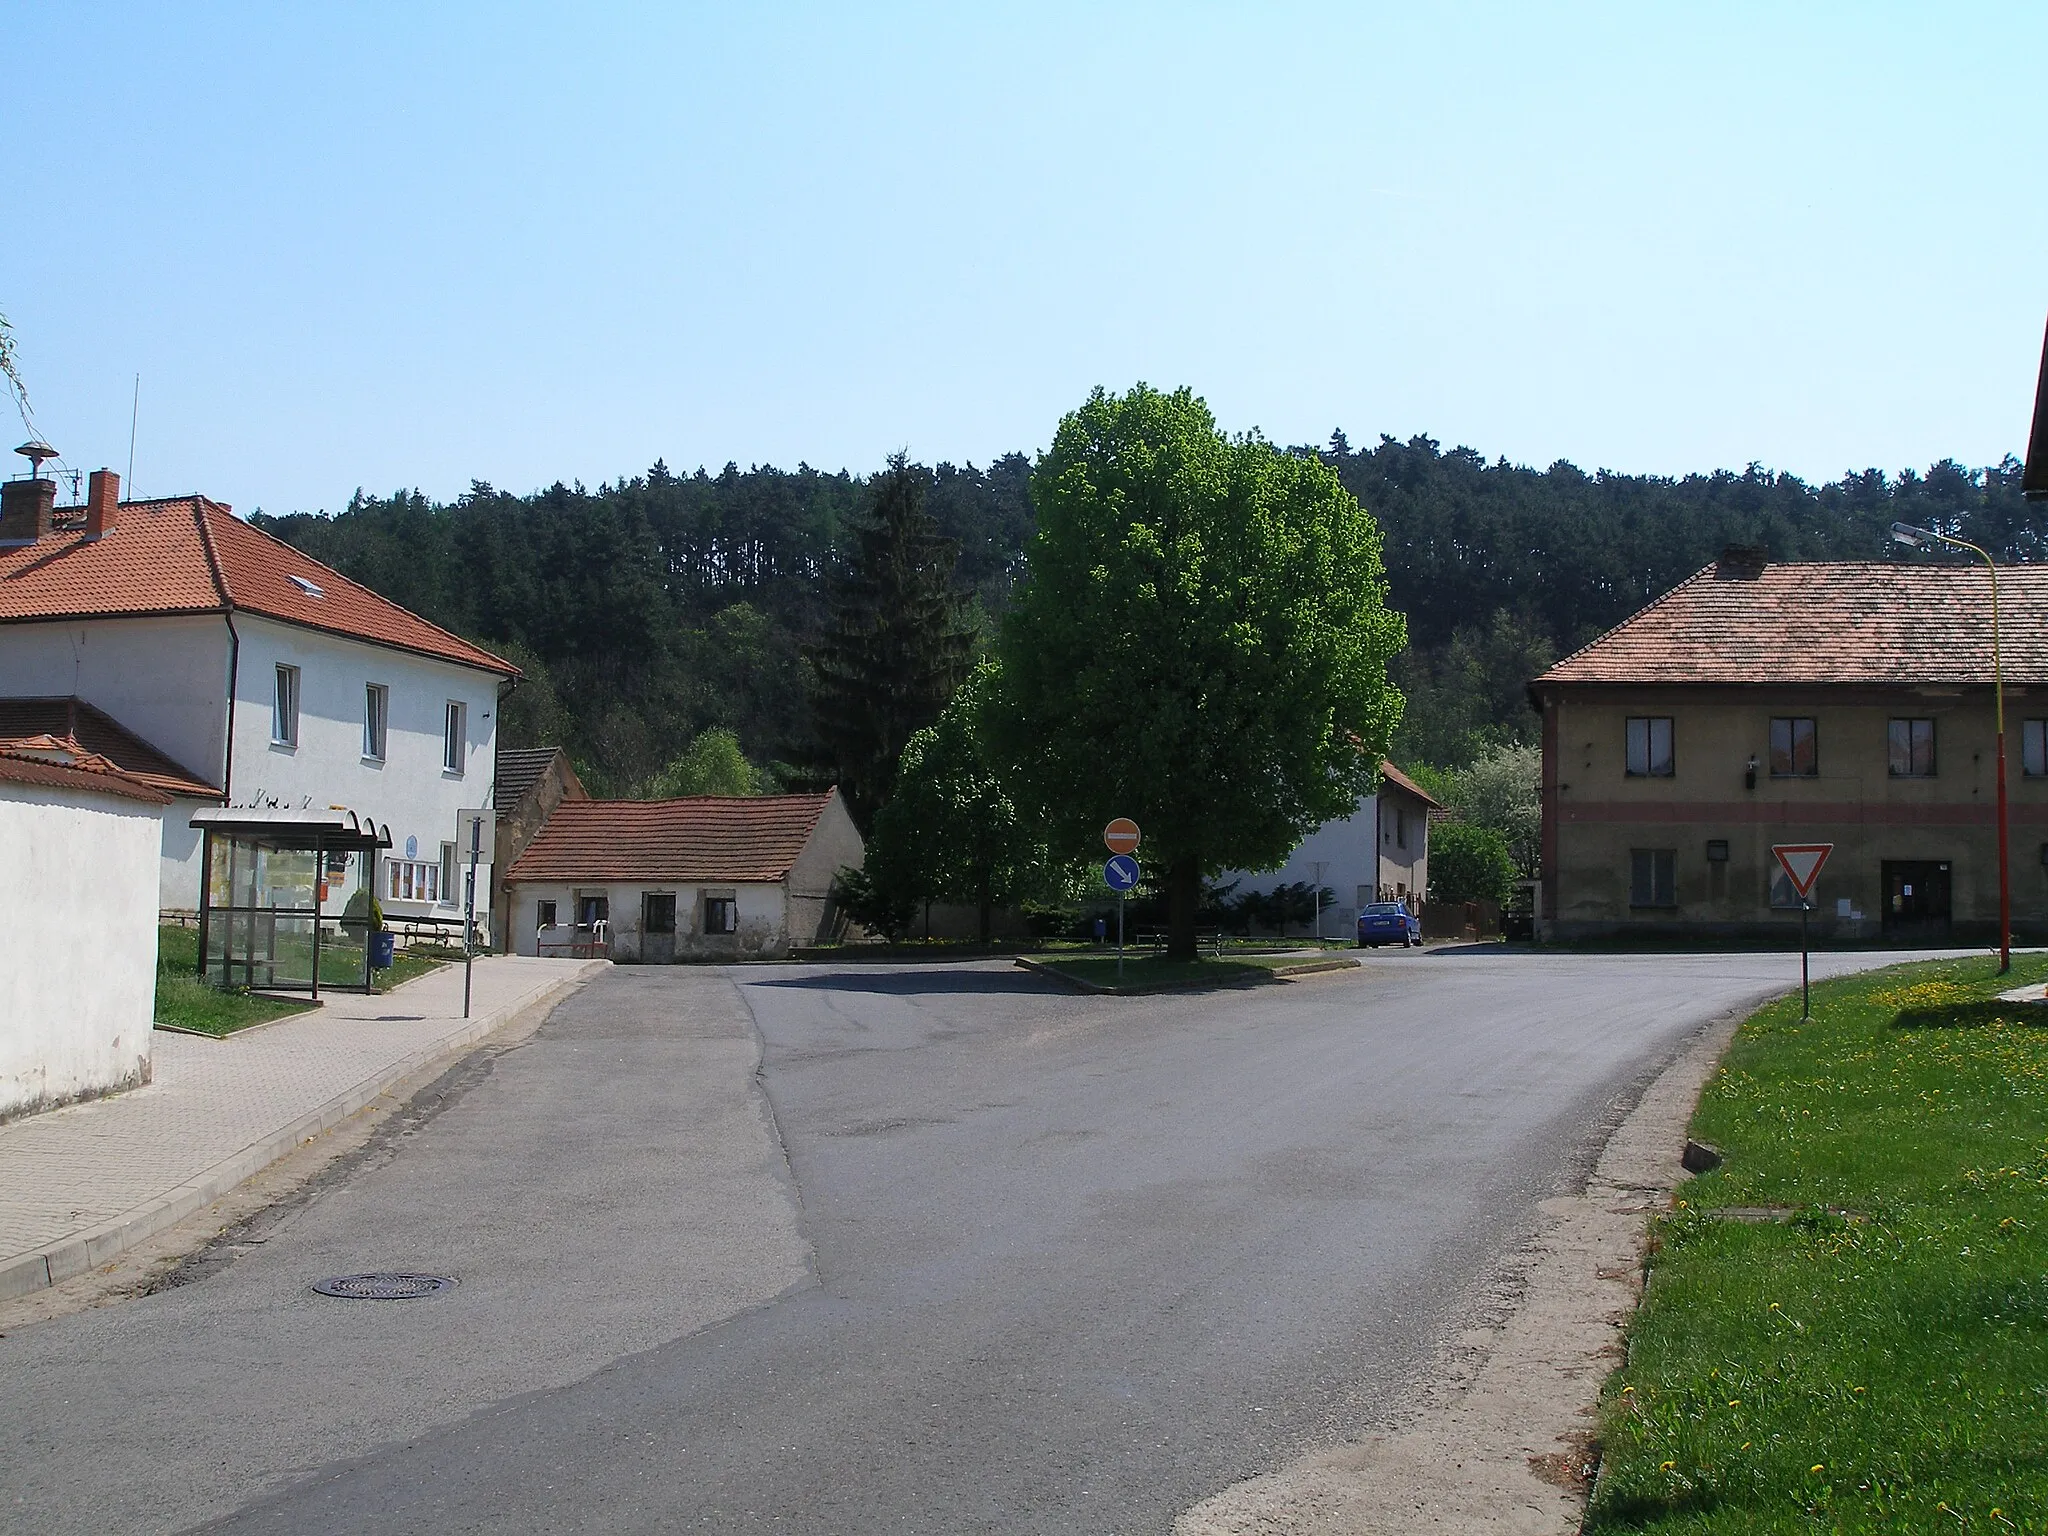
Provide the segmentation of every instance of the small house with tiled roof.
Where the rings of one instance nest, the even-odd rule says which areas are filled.
[[[527,955],[585,954],[638,963],[777,958],[831,935],[839,919],[830,895],[837,872],[863,864],[863,842],[837,791],[750,797],[705,796],[653,801],[563,800],[505,874],[514,952]]]
[[[1280,868],[1262,872],[1228,871],[1218,877],[1218,884],[1234,887],[1234,895],[1271,893],[1285,886],[1304,885],[1330,890],[1333,900],[1321,915],[1321,930],[1326,936],[1343,937],[1353,934],[1359,909],[1373,902],[1400,902],[1419,914],[1428,889],[1429,813],[1442,805],[1390,761],[1382,760],[1379,784],[1374,793],[1360,798],[1352,815],[1328,821],[1305,836]]]
[[[85,504],[59,508],[54,481],[33,475],[0,484],[0,678],[17,714],[56,701],[80,704],[78,743],[134,773],[184,779],[171,793],[236,806],[353,807],[392,829],[395,847],[381,866],[379,898],[392,915],[459,921],[457,882],[451,880],[458,811],[490,804],[499,689],[518,675],[514,665],[404,609],[235,517],[230,508],[200,495],[122,502],[118,474],[94,471]],[[161,906],[189,910],[199,906],[201,837],[175,808],[163,818]],[[338,855],[329,874],[327,901],[338,907],[361,886],[362,870]],[[104,745],[90,734],[103,718],[124,738]]]
[[[1561,939],[1627,935],[1796,940],[1802,902],[1770,851],[1774,844],[1833,843],[1810,901],[1817,936],[1916,943],[1992,939],[1997,927],[1996,747],[1990,574],[1979,564],[1769,563],[1758,550],[1736,549],[1532,681],[1529,694],[1543,717],[1543,843],[1538,935]],[[2048,567],[1999,569],[2014,931],[2048,937]]]

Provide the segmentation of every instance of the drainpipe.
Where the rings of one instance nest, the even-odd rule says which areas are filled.
[[[238,692],[239,668],[239,637],[233,621],[232,609],[227,609],[223,615],[231,640],[230,671],[223,776],[224,803],[232,803],[232,779],[236,696]]]

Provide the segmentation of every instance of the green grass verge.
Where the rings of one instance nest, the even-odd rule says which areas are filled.
[[[198,942],[196,930],[175,926],[160,927],[154,1020],[158,1023],[219,1037],[290,1014],[307,1011],[313,1004],[253,995],[239,989],[223,989],[196,977]],[[442,961],[430,957],[400,953],[391,968],[376,973],[377,991],[383,992],[436,968]],[[330,973],[327,951],[323,950],[322,982],[360,977],[360,949],[354,968],[338,976]]]
[[[1303,956],[1296,954],[1245,955],[1224,959],[1170,960],[1159,954],[1126,957],[1120,983],[1116,957],[1099,955],[1045,958],[1038,962],[1045,970],[1056,971],[1100,987],[1129,991],[1204,984],[1229,984],[1260,980],[1270,975],[1274,967],[1303,963]]]
[[[1628,1364],[1607,1384],[1601,1472],[1588,1532],[2041,1531],[2048,1528],[2048,1006],[1991,1003],[1997,991],[2048,976],[2048,957],[2024,956],[2003,979],[1988,958],[1914,964],[1815,987],[1813,1023],[1801,1025],[1797,993],[1749,1018],[1703,1097],[1691,1133],[1725,1151],[1724,1166],[1691,1182],[1674,1212],[1656,1223],[1644,1303],[1630,1330]],[[1718,1208],[1789,1207],[1793,1219],[1753,1225],[1714,1216]]]

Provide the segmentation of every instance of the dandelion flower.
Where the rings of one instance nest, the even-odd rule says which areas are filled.
[[[1825,1470],[1825,1464],[1815,1464],[1810,1469],[1810,1473],[1815,1474],[1819,1474]]]

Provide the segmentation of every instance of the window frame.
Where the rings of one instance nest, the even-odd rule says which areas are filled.
[[[440,881],[442,889],[439,905],[453,907],[459,904],[454,893],[460,881],[460,869],[456,843],[443,840],[440,844]]]
[[[557,902],[552,899],[540,899],[536,901],[535,916],[535,931],[559,926],[557,915]]]
[[[1894,779],[1928,779],[1938,777],[1938,741],[1935,717],[1889,717],[1887,733],[1887,759],[1888,777]],[[1906,769],[1899,768],[1899,730],[1902,726],[1907,728],[1905,742]],[[1919,727],[1924,727],[1925,768],[1919,768],[1921,741]]]
[[[466,770],[467,745],[466,724],[466,703],[452,699],[445,702],[444,717],[443,773],[452,777],[463,777]]]
[[[389,722],[389,686],[366,681],[365,704],[363,723],[363,760],[380,763],[387,762]]]
[[[1769,739],[1769,777],[1776,779],[1818,778],[1817,717],[1803,716],[1775,716],[1770,718]],[[1805,728],[1805,766],[1800,766],[1801,748],[1800,729],[1803,724]],[[1784,729],[1783,759],[1786,765],[1781,768],[1780,727]]]
[[[706,936],[720,937],[735,935],[737,931],[737,894],[706,894],[700,898],[700,932]],[[714,907],[723,908],[730,917],[729,926],[712,927],[713,911]]]
[[[275,670],[271,745],[296,749],[299,744],[301,669],[295,665],[277,662]]]
[[[1630,848],[1629,903],[1631,910],[1675,910],[1678,905],[1676,893],[1676,868],[1677,850],[1662,848]],[[1649,878],[1646,883],[1638,879],[1644,860],[1648,861]]]
[[[2048,719],[2035,718],[2022,720],[2021,743],[2022,777],[2048,777]]]
[[[1624,737],[1625,778],[1675,778],[1675,718],[1668,716],[1625,716]],[[1658,726],[1663,734],[1663,755],[1660,768],[1657,752]],[[1637,767],[1638,726],[1641,728],[1641,768]]]
[[[673,936],[677,933],[678,909],[677,892],[643,891],[642,922],[643,933]],[[657,925],[654,919],[656,905],[666,902],[666,925]]]

